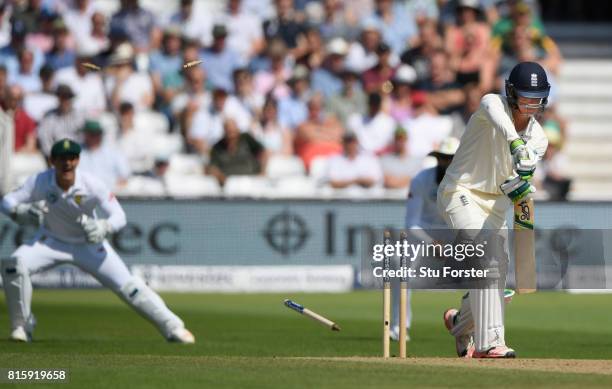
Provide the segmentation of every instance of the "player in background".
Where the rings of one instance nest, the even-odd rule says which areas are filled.
[[[51,154],[52,168],[30,177],[22,187],[3,196],[0,210],[19,224],[41,226],[31,242],[22,245],[8,258],[2,260],[0,267],[11,326],[10,340],[31,342],[35,321],[31,310],[32,286],[30,278],[32,274],[47,270],[57,265],[70,263],[95,277],[102,285],[110,289],[145,318],[152,322],[168,341],[182,343],[195,343],[194,337],[184,326],[183,321],[167,308],[162,299],[140,279],[132,275],[106,239],[110,234],[123,228],[126,223],[125,213],[114,195],[94,176],[78,170],[80,146],[67,138],[52,145]],[[102,209],[104,217],[97,210]]]
[[[428,154],[437,158],[437,165],[433,167],[422,170],[412,179],[406,205],[405,229],[415,241],[422,241],[426,244],[434,241],[435,237],[430,236],[429,230],[440,230],[448,228],[446,223],[439,213],[436,203],[438,187],[459,145],[459,140],[453,137],[448,137],[441,142],[435,151]],[[398,278],[392,278],[392,296],[393,314],[391,320],[391,338],[396,341],[399,339],[399,294],[400,284]],[[406,322],[409,329],[412,315],[411,308],[411,289],[408,289],[407,307],[406,311],[407,315]]]
[[[538,160],[542,158],[548,143],[542,128],[535,118],[546,106],[550,88],[545,71],[538,63],[522,62],[515,66],[506,81],[506,97],[495,94],[487,94],[481,100],[480,108],[473,114],[461,139],[461,143],[438,189],[438,207],[451,229],[474,234],[481,230],[490,230],[507,235],[506,213],[513,203],[536,191],[530,182]],[[504,332],[504,309],[503,300],[508,257],[504,247],[499,247],[506,259],[499,262],[500,277],[495,285],[489,288],[471,289],[462,300],[460,310],[450,309],[444,313],[445,324],[450,333],[455,337],[458,355],[477,358],[515,358],[515,351],[506,346]]]

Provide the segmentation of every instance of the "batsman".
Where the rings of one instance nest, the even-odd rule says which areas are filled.
[[[479,109],[473,114],[461,139],[459,147],[438,189],[437,196],[437,206],[449,227],[457,231],[472,231],[493,230],[507,233],[508,228],[506,214],[513,204],[528,198],[536,189],[530,184],[538,161],[544,155],[548,142],[542,128],[535,118],[546,106],[550,88],[545,71],[539,64],[532,62],[522,62],[514,67],[505,83],[506,95],[488,94],[482,97]],[[499,278],[494,286],[478,289],[470,289],[461,302],[460,310],[448,309],[444,314],[445,325],[455,340],[458,357],[479,358],[515,358],[516,352],[506,345],[504,333],[504,289],[508,257],[504,246],[504,263],[499,264]]]

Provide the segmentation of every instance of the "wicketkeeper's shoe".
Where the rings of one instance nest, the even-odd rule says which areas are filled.
[[[458,356],[460,357],[471,358],[473,353],[475,349],[472,334],[468,334],[464,335],[455,336],[456,350]],[[458,310],[453,308],[445,310],[443,317],[445,326],[452,336],[452,328],[454,327],[456,318],[458,314]]]
[[[24,327],[21,326],[16,328],[11,332],[9,339],[13,341],[20,342],[31,342],[32,338],[31,339],[31,334],[26,331]]]
[[[515,358],[516,354],[514,350],[505,346],[496,346],[492,347],[486,351],[478,352],[480,351],[474,351],[472,358]]]
[[[394,341],[399,341],[399,326],[395,326],[391,328],[390,333],[390,339]],[[407,330],[406,337],[406,341],[410,341],[410,337],[408,333],[408,328]]]
[[[190,331],[185,328],[180,327],[173,331],[167,339],[169,342],[187,344],[191,344],[195,343],[195,337]]]

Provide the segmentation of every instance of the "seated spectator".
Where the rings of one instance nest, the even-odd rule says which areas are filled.
[[[49,66],[43,66],[39,72],[39,76],[42,84],[41,90],[36,92],[32,92],[26,95],[23,102],[24,108],[30,117],[36,122],[40,122],[45,114],[51,110],[57,108],[59,102],[55,92],[54,84],[55,84],[53,69]]]
[[[107,26],[106,17],[103,13],[99,12],[94,12],[91,17],[91,30],[87,39],[84,44],[85,46],[89,46],[93,47],[96,53],[100,53],[109,49],[110,45],[110,41],[109,37],[107,33]]]
[[[323,0],[323,7],[324,15],[322,23],[318,27],[325,41],[330,40],[336,37],[343,37],[352,40],[357,36],[358,30],[356,25],[358,20],[349,7],[346,6],[347,1],[335,0]]]
[[[227,45],[241,56],[241,60],[245,63],[250,58],[257,55],[264,48],[265,42],[263,38],[262,21],[258,15],[245,12],[242,6],[242,0],[229,0],[227,3],[227,12],[221,17],[221,21],[227,26],[228,32]]]
[[[548,120],[548,124],[544,128],[546,134],[549,142],[548,147],[538,169],[541,171],[536,173],[536,180],[548,195],[548,200],[553,201],[566,201],[571,187],[571,180],[567,175],[569,162],[567,157],[562,150],[563,139],[561,135],[562,131],[560,127],[560,123],[557,123],[553,120]]]
[[[417,34],[417,27],[414,13],[408,13],[404,3],[391,0],[375,0],[375,12],[364,20],[364,23],[370,23],[376,25],[381,32],[384,42],[390,46],[392,52],[398,55],[404,51],[410,44]]]
[[[303,22],[298,18],[297,13],[294,8],[294,0],[275,0],[276,16],[264,22],[263,26],[264,34],[267,40],[277,37],[281,38],[285,43],[294,58],[299,58],[304,55],[308,48],[305,36],[306,27]]]
[[[383,173],[378,159],[373,155],[359,151],[360,147],[357,138],[354,134],[348,133],[343,136],[342,145],[343,153],[330,158],[327,165],[327,172],[326,177],[330,185],[334,188],[345,188],[353,186],[368,188],[382,185],[383,181]]]
[[[278,115],[277,102],[272,98],[268,98],[263,107],[261,118],[253,125],[252,130],[254,136],[265,148],[270,155],[285,155],[289,156],[293,154],[293,137],[291,131],[286,128],[281,126],[278,120]]]
[[[524,27],[530,30],[533,37],[542,37],[546,35],[543,23],[539,18],[534,15],[530,6],[526,1],[519,0],[515,1],[509,2],[510,10],[509,14],[501,18],[493,25],[492,34],[493,40],[492,44],[499,47],[510,42],[510,35],[513,29],[517,26]]]
[[[409,65],[404,64],[399,66],[392,80],[393,90],[391,95],[390,114],[396,122],[402,122],[412,117],[412,102],[411,95],[413,86],[416,80],[416,71]]]
[[[215,144],[222,138],[224,133],[223,124],[226,119],[231,118],[234,122],[241,132],[247,132],[252,120],[252,116],[245,110],[234,96],[230,96],[226,90],[218,88],[213,91],[212,100],[210,104],[198,110],[194,115],[191,121],[189,129],[187,133],[187,142],[191,149],[201,154],[207,154],[210,147]]]
[[[227,46],[226,42],[227,34],[227,30],[224,25],[216,24],[212,29],[213,42],[211,46],[207,48],[201,53],[202,65],[206,71],[209,80],[213,87],[219,88],[223,88],[229,91],[233,90],[232,74],[238,68],[244,65],[239,54]]]
[[[62,68],[71,66],[74,64],[76,57],[75,51],[69,46],[70,42],[70,37],[69,32],[63,20],[58,19],[53,22],[53,45],[50,51],[46,55],[46,63],[53,67],[54,71]]]
[[[287,51],[284,42],[278,38],[274,38],[268,45],[265,58],[256,59],[259,63],[258,67],[262,67],[255,73],[254,80],[254,87],[256,92],[262,95],[266,95],[270,93],[274,98],[279,99],[287,97],[291,92],[287,84],[288,80],[291,76],[291,69],[287,63]]]
[[[151,159],[152,151],[147,147],[142,147],[150,141],[150,133],[145,129],[136,127],[134,120],[135,113],[133,105],[127,102],[120,104],[119,115],[119,128],[120,134],[117,144],[120,151],[126,158],[131,171],[135,174],[140,174],[148,170],[151,165]]]
[[[193,0],[180,0],[180,6],[178,11],[170,17],[169,24],[181,26],[182,31],[182,35],[192,40],[197,40],[202,46],[206,47],[210,45],[212,41],[211,33],[213,25],[212,15],[207,12],[202,12],[194,9]]]
[[[331,97],[326,107],[328,113],[337,117],[345,128],[346,128],[348,119],[352,113],[364,112],[366,108],[366,97],[359,82],[359,74],[353,69],[345,67],[341,74],[342,82],[342,88],[339,94]]]
[[[25,93],[35,92],[40,90],[42,85],[37,71],[35,71],[33,64],[34,59],[32,51],[25,49],[18,53],[19,65],[18,72],[11,76],[9,73],[9,83],[18,85],[23,89]]]
[[[265,171],[265,165],[267,156],[263,146],[248,133],[242,133],[233,119],[228,119],[223,122],[224,130],[224,135],[222,139],[215,144],[211,150],[210,157],[210,162],[206,169],[206,173],[216,177],[222,186],[229,175],[258,175]]]
[[[388,92],[390,89],[390,82],[395,72],[395,67],[392,65],[390,60],[392,52],[389,46],[383,43],[381,43],[377,49],[378,60],[377,65],[369,69],[362,74],[362,79],[364,90],[368,93],[377,93]]]
[[[326,100],[340,93],[342,86],[341,74],[344,69],[344,59],[348,50],[348,43],[342,38],[335,38],[326,45],[327,55],[322,67],[317,68],[312,72],[311,79],[312,87],[313,91],[321,93]]]
[[[206,75],[204,69],[200,67],[192,67],[184,70],[185,83],[182,91],[177,94],[172,100],[170,108],[173,117],[179,119],[181,133],[185,136],[191,126],[191,122],[194,114],[199,110],[204,109],[209,106],[211,99],[211,94],[205,89],[206,79]]]
[[[92,30],[92,17],[95,7],[90,0],[74,0],[74,5],[63,11],[63,18],[66,26],[70,31],[76,42],[76,47],[80,47],[89,44],[88,40]]]
[[[150,54],[150,61],[149,68],[155,93],[163,106],[173,98],[173,92],[182,85],[183,81],[181,73],[183,62],[183,58],[181,54],[181,43],[180,28],[177,26],[168,26],[163,33],[162,44],[160,49],[155,51]]]
[[[152,39],[158,33],[157,28],[157,22],[155,17],[151,12],[140,7],[139,0],[121,0],[121,4],[120,8],[112,17],[110,23],[110,30],[120,29],[124,31],[137,52],[145,52],[149,50],[152,45]]]
[[[368,153],[375,154],[383,152],[392,141],[394,132],[396,128],[396,122],[391,116],[382,110],[382,106],[383,100],[381,95],[377,93],[372,93],[368,95],[368,110],[366,115],[355,113],[349,117],[348,122],[347,129],[356,135],[361,148]]]
[[[14,130],[14,151],[19,152],[32,153],[37,151],[36,138],[36,124],[29,116],[23,108],[24,91],[18,86],[14,85],[9,88],[9,94],[7,103],[8,107],[6,108],[13,110]]]
[[[103,112],[106,108],[106,97],[102,78],[99,72],[90,70],[84,66],[84,63],[91,62],[90,52],[79,51],[77,57],[71,66],[62,68],[55,73],[55,83],[69,85],[76,95],[73,104],[75,109],[84,112],[89,116],[96,116]]]
[[[137,111],[146,110],[152,107],[154,99],[154,95],[153,84],[150,77],[147,73],[137,72],[134,69],[134,51],[132,47],[129,43],[123,43],[115,49],[109,60],[110,75],[107,79],[106,89],[110,94],[111,105],[113,109],[118,110],[120,103],[126,101],[132,103],[134,107]]]
[[[124,155],[114,146],[103,142],[103,129],[97,121],[87,120],[82,128],[83,138],[83,149],[80,155],[80,161],[79,168],[94,175],[104,182],[109,189],[114,190],[119,189],[125,185],[130,175],[130,171],[128,163]]]
[[[74,109],[73,104],[74,93],[70,87],[62,84],[58,86],[55,93],[58,99],[58,107],[48,112],[42,119],[38,128],[38,138],[41,149],[44,155],[48,156],[51,150],[52,145],[58,140],[66,138],[80,142],[81,140],[81,135],[80,131],[83,126],[85,119],[83,113]]]
[[[430,77],[425,82],[418,86],[418,89],[422,89],[428,92],[428,99],[432,106],[441,114],[450,114],[454,112],[460,112],[464,103],[465,96],[462,90],[462,86],[456,81],[456,75],[449,65],[449,59],[448,54],[441,49],[433,53],[431,60]]]
[[[361,32],[360,39],[351,43],[345,61],[345,65],[360,73],[361,73],[377,65],[378,61],[377,49],[382,42],[381,34],[376,25],[377,24],[363,24]],[[396,66],[398,64],[399,60],[398,56],[392,53],[389,60],[392,66]]]
[[[12,22],[22,24],[25,33],[33,33],[38,31],[40,26],[40,21],[43,16],[43,2],[39,0],[35,1],[19,2],[13,10]]]
[[[393,141],[387,153],[381,156],[380,160],[384,176],[384,187],[392,189],[400,189],[407,188],[412,178],[417,174],[421,167],[423,159],[413,157],[408,154],[407,137],[407,133],[405,129],[401,127],[397,127],[395,132]]]
[[[307,28],[304,35],[308,47],[302,56],[295,59],[295,63],[304,65],[310,69],[315,69],[320,67],[326,55],[325,44],[321,36],[320,30],[313,26]]]
[[[420,25],[419,34],[414,45],[413,45],[401,55],[401,62],[407,64],[414,68],[417,74],[417,84],[424,83],[430,76],[431,58],[435,52],[444,48],[443,39],[438,30],[437,24],[435,20],[426,20]]]
[[[233,75],[235,95],[237,100],[241,105],[244,110],[248,112],[252,118],[258,118],[260,114],[265,100],[264,95],[257,93],[254,88],[253,78],[250,72],[245,68],[240,68],[235,71]]]
[[[446,32],[446,42],[445,47],[450,56],[450,65],[457,73],[458,81],[462,84],[479,81],[479,75],[483,60],[486,56],[489,49],[490,41],[490,28],[485,22],[481,21],[481,16],[482,12],[479,0],[458,0],[456,14],[457,14],[456,25],[449,26]]]
[[[20,66],[19,59],[19,55],[22,51],[26,50],[30,51],[33,56],[32,68],[31,71],[37,73],[44,64],[44,54],[39,48],[30,45],[26,45],[26,37],[27,31],[22,21],[14,20],[11,27],[11,39],[9,44],[1,48],[0,49],[0,63],[6,67],[9,79],[18,75]]]
[[[308,116],[305,122],[298,126],[295,138],[295,147],[296,153],[303,161],[307,169],[309,169],[311,161],[318,156],[325,156],[339,154],[342,150],[342,136],[344,133],[344,129],[335,117],[325,115],[322,110],[322,98],[316,94],[308,103]]]
[[[287,82],[290,88],[290,95],[284,98],[279,99],[279,120],[282,125],[292,130],[307,119],[308,112],[307,107],[307,100],[311,97],[310,84],[310,75],[308,69],[302,65],[297,65],[294,69],[290,79]]]
[[[12,15],[11,14],[12,11],[8,4],[3,2],[0,6],[0,48],[10,43],[10,35],[11,23],[10,19]]]

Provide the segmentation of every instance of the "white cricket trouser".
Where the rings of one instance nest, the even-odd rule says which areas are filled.
[[[467,297],[463,298],[458,319],[452,331],[453,335],[464,335],[473,332],[476,351],[486,351],[492,347],[505,345],[504,330],[504,292],[507,269],[507,246],[505,260],[499,264],[500,278],[493,287],[485,289],[470,289]],[[473,191],[457,186],[440,186],[437,201],[439,210],[450,227],[455,230],[465,230],[475,232],[482,230],[494,230],[497,234],[502,233],[507,240],[507,231],[506,212],[511,203],[506,196]]]

